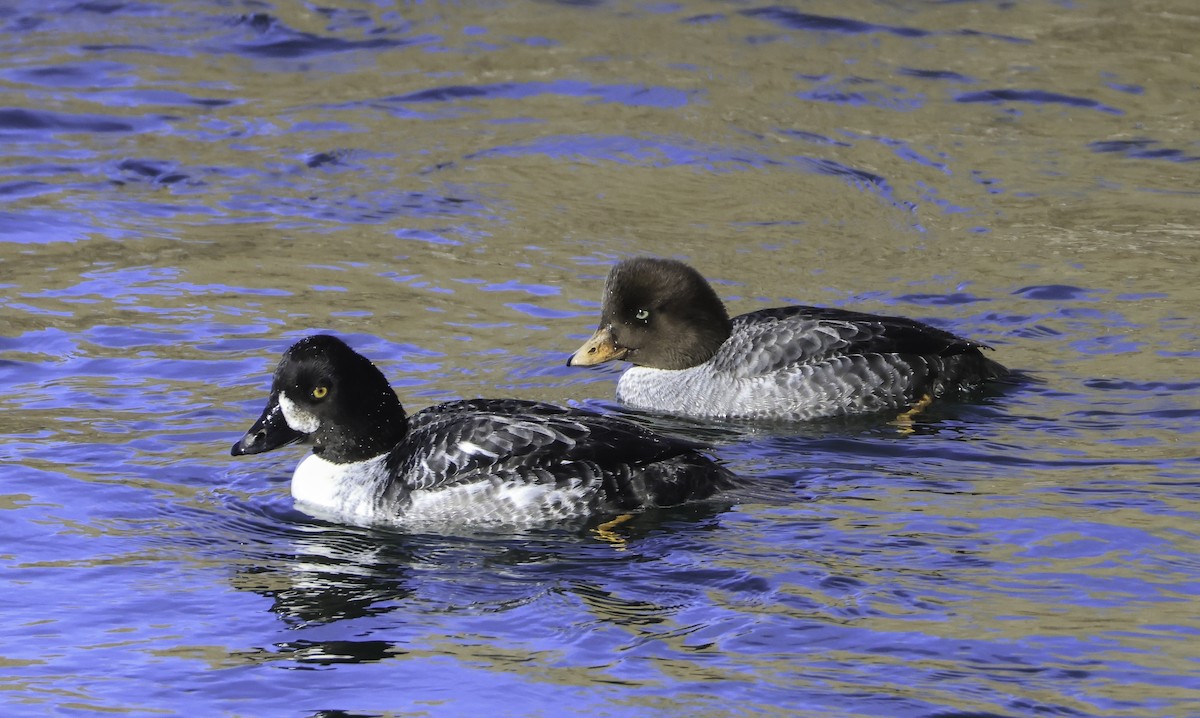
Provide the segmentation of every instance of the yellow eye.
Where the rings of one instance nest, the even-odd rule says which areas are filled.
[[[323,385],[318,385],[312,390],[312,394],[313,399],[319,400],[324,398],[328,392],[328,388]]]

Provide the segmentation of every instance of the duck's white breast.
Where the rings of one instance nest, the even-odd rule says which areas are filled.
[[[382,455],[366,461],[344,464],[333,463],[313,453],[307,457],[297,466],[292,477],[291,492],[296,502],[331,512],[364,518],[374,518],[379,498],[387,482],[386,455]]]

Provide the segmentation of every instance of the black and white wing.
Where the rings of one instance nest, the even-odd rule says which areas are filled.
[[[482,470],[496,470],[520,467],[550,467],[576,462],[589,462],[601,468],[620,465],[641,466],[683,455],[696,455],[692,446],[680,440],[657,435],[633,423],[613,417],[546,404],[513,400],[474,400],[439,405],[418,413],[410,419],[410,434],[389,458],[389,470],[410,489],[428,489],[456,483],[464,476]]]

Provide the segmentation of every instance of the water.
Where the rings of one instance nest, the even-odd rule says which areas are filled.
[[[15,2],[0,7],[0,439],[3,579],[0,697],[6,715],[161,714],[212,715],[503,715],[1180,716],[1200,714],[1197,337],[1200,146],[1196,7],[1187,0],[743,4],[588,2],[495,3]],[[750,430],[696,429],[749,485],[715,504],[647,514],[605,536],[570,528],[513,535],[399,535],[321,523],[293,509],[286,487],[299,450],[234,460],[227,450],[260,411],[278,352],[312,330],[334,331],[381,365],[410,409],[453,397],[518,396],[611,410],[616,369],[568,370],[564,360],[593,329],[603,275],[615,258],[642,253],[686,258],[714,281],[734,312],[799,301],[913,315],[996,346],[996,358],[1027,376],[970,404],[935,407],[906,431],[883,420]]]

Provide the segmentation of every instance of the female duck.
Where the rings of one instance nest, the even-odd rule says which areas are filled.
[[[276,370],[267,407],[248,433],[232,447],[232,455],[258,454],[299,440],[312,444],[312,454],[297,467],[292,478],[292,494],[300,505],[359,523],[448,524],[531,526],[567,519],[671,505],[706,497],[731,484],[732,474],[681,440],[660,436],[627,421],[590,412],[540,403],[506,399],[457,401],[431,407],[408,417],[383,374],[367,359],[330,335],[307,336],[287,350]]]
[[[720,299],[700,274],[680,261],[638,257],[615,264],[606,279],[599,326],[594,335],[568,359],[568,365],[585,366],[621,359],[635,364],[620,377],[616,395],[621,402],[637,408],[693,417],[797,420],[923,407],[935,397],[967,391],[1006,372],[1005,368],[980,353],[986,346],[911,319],[807,306],[794,306],[760,310],[730,319]]]

